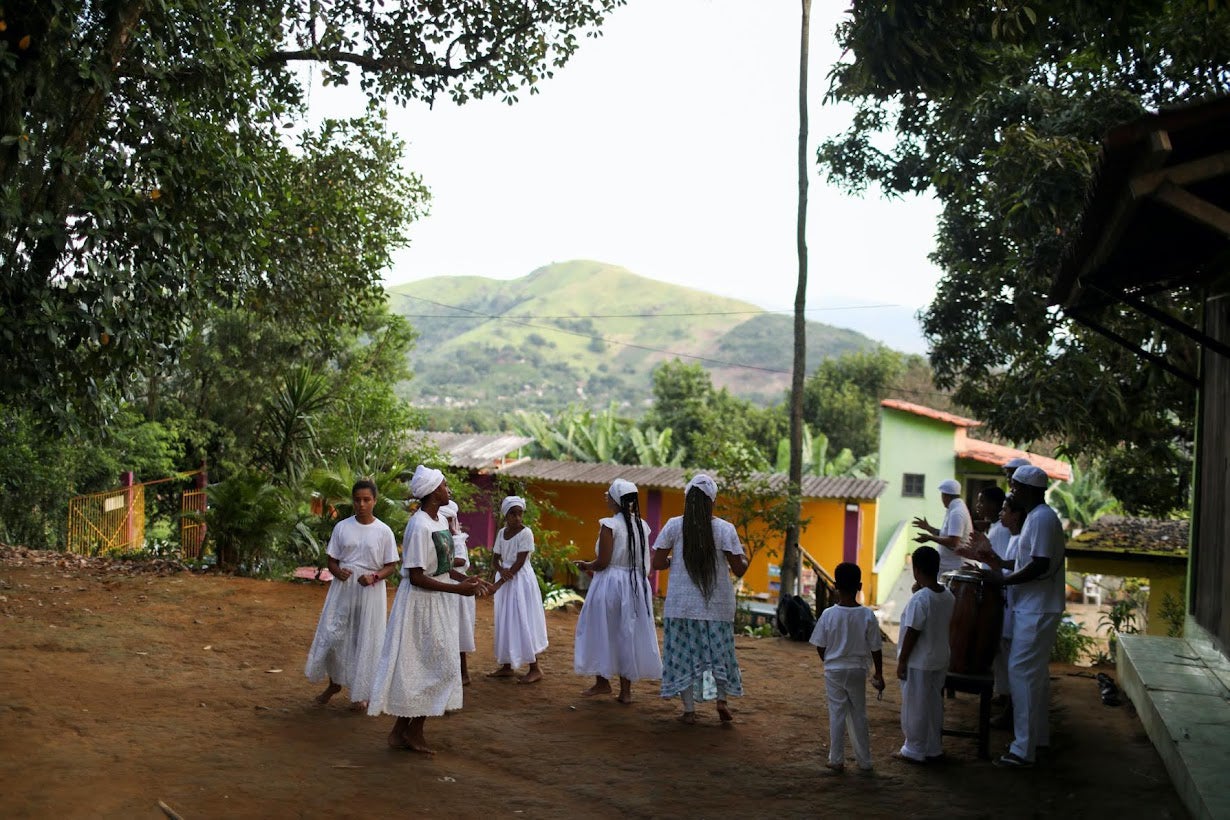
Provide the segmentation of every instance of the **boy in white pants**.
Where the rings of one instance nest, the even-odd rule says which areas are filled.
[[[854,563],[839,563],[835,569],[834,578],[840,601],[823,612],[810,638],[824,664],[825,684],[829,710],[830,744],[827,768],[839,772],[844,771],[844,738],[848,728],[859,770],[868,771],[872,768],[866,707],[866,683],[869,657],[876,668],[871,682],[878,692],[884,689],[880,627],[873,612],[856,601],[861,587],[861,569]]]
[[[893,757],[907,762],[922,763],[942,757],[941,735],[943,719],[943,686],[950,661],[949,628],[955,603],[952,593],[937,581],[941,557],[932,547],[920,547],[912,554],[912,569],[918,587],[902,614],[898,644],[897,676],[902,683],[901,724],[905,740],[901,748]]]

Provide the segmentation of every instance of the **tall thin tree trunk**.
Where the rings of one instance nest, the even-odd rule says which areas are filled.
[[[802,461],[803,395],[806,367],[806,340],[805,313],[808,261],[806,238],[806,224],[808,193],[808,104],[807,99],[809,55],[810,0],[802,0],[800,47],[797,229],[798,279],[794,309],[794,347],[790,415],[789,501],[792,518],[786,532],[781,568],[781,595],[797,594],[800,571],[799,537],[800,531]]]

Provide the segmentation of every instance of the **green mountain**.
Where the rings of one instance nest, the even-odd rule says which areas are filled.
[[[556,410],[574,401],[601,408],[614,401],[635,416],[650,400],[653,368],[679,354],[701,357],[716,386],[763,403],[779,400],[789,386],[793,327],[790,316],[767,314],[756,305],[641,277],[623,268],[594,261],[579,260],[545,266],[512,282],[475,277],[437,277],[389,288],[392,311],[405,315],[421,335],[411,356],[415,377],[402,388],[417,406],[490,406],[502,412],[518,409]],[[878,345],[861,333],[808,321],[808,366],[811,371],[825,358]]]

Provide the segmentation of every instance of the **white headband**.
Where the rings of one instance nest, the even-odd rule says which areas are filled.
[[[705,474],[697,474],[687,484],[684,491],[685,497],[692,488],[696,488],[702,491],[711,501],[715,501],[718,489],[715,481],[709,476]]]
[[[524,499],[518,496],[511,495],[504,498],[500,506],[500,510],[501,518],[507,516],[509,510],[515,507],[519,507],[524,511],[526,507],[526,503]]]
[[[624,495],[633,494],[638,492],[636,485],[631,482],[624,479],[616,479],[611,483],[608,492],[609,497],[618,504]]]

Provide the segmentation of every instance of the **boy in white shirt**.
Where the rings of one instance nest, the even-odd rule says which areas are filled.
[[[907,762],[922,763],[942,757],[941,735],[943,716],[943,687],[950,660],[949,628],[955,603],[952,593],[937,582],[941,556],[933,547],[916,548],[912,556],[912,569],[918,588],[909,601],[901,617],[898,651],[897,676],[902,683],[901,723],[905,742],[893,757]]]
[[[823,612],[810,638],[824,664],[825,684],[829,710],[830,742],[828,768],[837,772],[844,771],[844,737],[848,728],[859,770],[868,771],[872,768],[866,707],[866,682],[869,656],[876,670],[871,682],[878,692],[884,689],[880,627],[873,612],[856,601],[861,587],[861,569],[854,563],[839,563],[835,569],[834,578],[840,601]]]

